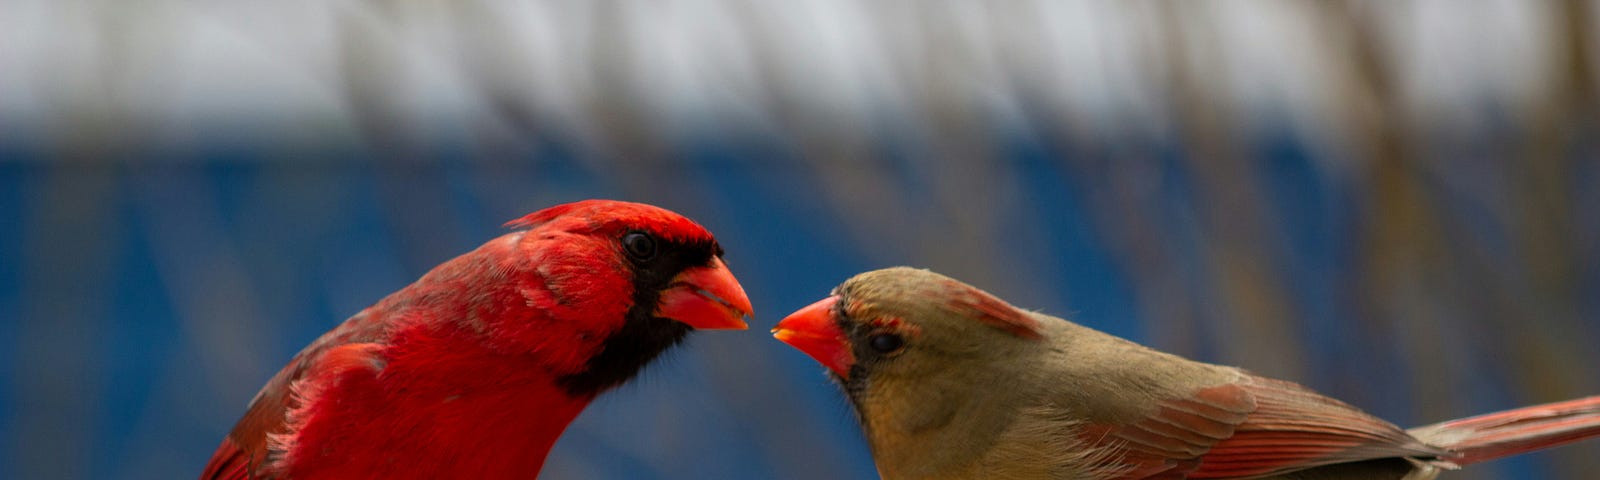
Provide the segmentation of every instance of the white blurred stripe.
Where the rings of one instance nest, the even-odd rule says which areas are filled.
[[[725,0],[602,1],[598,2],[453,0],[449,1],[253,0],[222,2],[174,0],[0,0],[0,121],[0,139],[88,126],[181,141],[222,129],[270,131],[272,135],[341,135],[363,126],[357,117],[370,116],[402,131],[458,130],[464,123],[503,120],[504,108],[526,113],[539,129],[592,138],[620,117],[654,135],[674,136],[699,130],[809,128],[824,134],[860,134],[878,125],[953,113],[1004,124],[1038,114],[1091,133],[1160,132],[1171,123],[1170,47],[1179,44],[1202,93],[1261,123],[1284,116],[1313,129],[1343,105],[1353,51],[1323,7],[1315,2],[1242,1],[1194,3],[1099,1],[943,2],[823,0],[790,3]],[[1409,0],[1357,3],[1359,15],[1381,36],[1385,66],[1396,74],[1405,109],[1427,123],[1474,128],[1488,105],[1518,110],[1541,94],[1553,61],[1550,3],[1509,0]]]

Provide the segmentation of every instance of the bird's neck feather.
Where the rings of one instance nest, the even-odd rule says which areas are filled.
[[[602,347],[605,339],[623,326],[632,288],[626,276],[605,274],[610,267],[596,264],[595,258],[565,251],[576,247],[557,242],[532,254],[519,253],[524,232],[513,232],[436,267],[413,284],[376,304],[377,317],[390,319],[397,335],[411,335],[402,341],[472,340],[493,354],[532,356],[547,369],[563,375],[581,372]]]
[[[908,479],[931,478],[972,478],[985,452],[1016,418],[1018,412],[1038,396],[1016,390],[1017,385],[1008,371],[1027,362],[1019,358],[1017,363],[993,370],[971,369],[972,375],[950,374],[918,379],[880,378],[873,380],[872,397],[859,403],[867,422],[864,426],[880,470],[886,478]],[[1017,395],[976,395],[975,392],[1012,390]],[[970,476],[949,476],[950,472],[972,472]]]
[[[324,393],[321,398],[338,400],[314,405],[317,416],[339,422],[336,438],[301,437],[296,440],[294,475],[327,478],[512,478],[538,471],[555,440],[594,397],[575,397],[556,386],[555,375],[530,356],[506,356],[489,351],[469,336],[414,330],[401,333],[382,353],[387,362],[371,381],[346,381],[329,386],[340,391]]]

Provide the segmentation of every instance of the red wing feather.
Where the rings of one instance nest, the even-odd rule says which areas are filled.
[[[246,480],[252,478],[251,474],[255,463],[245,451],[230,438],[225,438],[222,443],[214,453],[200,477],[201,480]]]
[[[200,476],[200,480],[244,480],[257,478],[255,472],[268,455],[267,433],[282,432],[285,421],[286,404],[289,393],[289,383],[303,372],[297,360],[281,371],[268,383],[251,403],[249,409],[216,450]]]
[[[1433,457],[1448,455],[1445,451],[1425,445],[1396,426],[1344,403],[1310,391],[1294,383],[1251,376],[1249,382],[1239,384],[1256,399],[1258,407],[1231,437],[1214,446],[1190,478],[1218,478],[1254,476],[1284,473],[1316,466],[1390,457]]]
[[[1121,462],[1127,467],[1121,479],[1248,478],[1286,473],[1322,465],[1390,457],[1437,457],[1448,453],[1425,445],[1395,426],[1341,402],[1310,391],[1294,383],[1251,376],[1240,381],[1196,391],[1190,398],[1173,399],[1160,403],[1160,409],[1139,422],[1102,430],[1106,434],[1097,444],[1119,445],[1125,450]]]
[[[1413,435],[1458,452],[1460,456],[1449,460],[1453,463],[1464,465],[1561,445],[1589,438],[1600,436],[1600,396],[1519,408],[1411,429]]]
[[[1116,427],[1093,428],[1085,432],[1101,445],[1114,446],[1123,450],[1118,462],[1121,473],[1117,478],[1127,480],[1182,480],[1200,466],[1202,457],[1214,449],[1217,444],[1233,436],[1238,427],[1247,421],[1249,414],[1258,409],[1255,400],[1247,390],[1236,384],[1228,384],[1196,391],[1190,398],[1174,399],[1160,403],[1158,410],[1142,421]]]
[[[260,478],[260,466],[270,458],[269,435],[286,433],[292,384],[302,378],[339,374],[347,370],[381,368],[380,360],[376,357],[377,345],[370,343],[333,345],[328,342],[346,341],[354,336],[335,335],[318,341],[300,354],[268,382],[252,401],[248,410],[216,450],[200,476],[200,480],[244,480]]]

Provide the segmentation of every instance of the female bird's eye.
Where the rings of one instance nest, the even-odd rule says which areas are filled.
[[[631,232],[622,237],[622,243],[629,255],[639,260],[647,260],[653,257],[656,253],[656,242],[650,235],[640,232]]]
[[[890,353],[901,349],[904,345],[904,340],[900,335],[889,333],[873,334],[868,340],[869,346],[876,351],[882,353]]]

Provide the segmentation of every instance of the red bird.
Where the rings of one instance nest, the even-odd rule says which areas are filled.
[[[660,352],[680,342],[691,329],[743,329],[752,308],[742,288],[721,259],[723,251],[707,229],[673,212],[637,203],[591,200],[550,207],[506,224],[527,229],[506,234],[437,267],[412,284],[366,308],[305,348],[265,385],[208,463],[200,479],[503,479],[536,477],[559,434],[597,395],[630,379]]]
[[[1259,377],[1236,368],[1202,363],[1163,353],[1057,318],[1018,309],[981,290],[926,270],[894,268],[860,274],[837,287],[833,295],[793,314],[776,325],[774,335],[826,365],[854,403],[881,474],[885,479],[1179,479],[1420,480],[1433,478],[1441,470],[1600,436],[1600,396],[1530,407],[1406,430],[1291,382]]]

